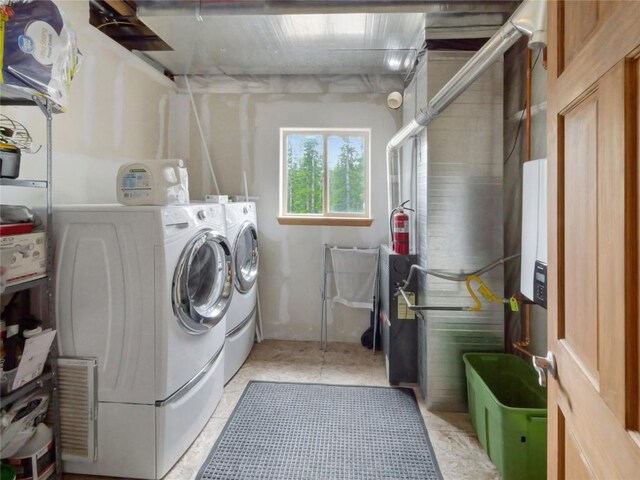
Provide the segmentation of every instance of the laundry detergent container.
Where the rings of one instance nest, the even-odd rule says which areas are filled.
[[[539,386],[534,368],[516,355],[487,353],[468,353],[463,355],[466,372],[470,418],[481,444],[497,468],[503,480],[541,480],[546,478],[546,449],[547,415],[546,388]]]

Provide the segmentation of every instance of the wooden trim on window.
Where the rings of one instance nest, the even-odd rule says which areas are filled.
[[[374,219],[370,218],[355,218],[333,217],[308,217],[280,216],[277,219],[279,224],[284,225],[304,225],[327,226],[340,226],[363,227],[367,227],[371,225]]]

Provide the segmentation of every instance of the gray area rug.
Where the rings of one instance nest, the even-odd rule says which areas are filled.
[[[225,427],[196,478],[200,480],[226,479],[251,480],[279,479],[283,480],[306,479],[390,479],[441,480],[442,477],[412,389],[403,388],[347,386],[252,381],[248,385]]]

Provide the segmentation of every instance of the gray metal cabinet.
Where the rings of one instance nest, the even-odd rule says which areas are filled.
[[[380,251],[379,270],[380,319],[382,343],[388,379],[390,384],[395,385],[402,383],[418,383],[418,353],[417,318],[407,319],[401,319],[398,315],[398,296],[396,296],[396,286],[401,285],[408,275],[411,265],[417,262],[417,255],[399,255],[392,252],[389,246],[383,244]],[[416,292],[417,284],[414,279],[406,290]]]

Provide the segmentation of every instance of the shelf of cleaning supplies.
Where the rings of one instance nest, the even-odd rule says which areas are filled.
[[[0,105],[7,106],[37,106],[41,107],[43,105],[48,101],[41,95],[32,93],[27,89],[21,89],[11,85],[3,84],[0,87]],[[57,105],[53,103],[51,105],[53,113],[61,113],[61,108]]]
[[[33,288],[46,285],[48,280],[46,276],[44,277],[8,286],[7,285],[1,293],[4,294],[8,294],[30,289]]]
[[[39,388],[49,385],[53,377],[52,372],[46,372],[35,379],[19,388],[1,396],[0,397],[0,409],[4,408],[15,401],[24,397],[29,393]]]
[[[0,185],[21,187],[40,188],[46,191],[47,206],[46,211],[47,220],[46,224],[47,248],[47,278],[32,281],[43,281],[42,285],[49,288],[51,284],[51,273],[53,269],[53,247],[52,236],[53,214],[52,177],[53,172],[52,123],[53,113],[58,113],[62,111],[60,107],[42,95],[34,95],[35,91],[22,90],[3,84],[0,88],[0,105],[20,105],[37,106],[42,113],[46,122],[46,180],[1,179]],[[26,385],[5,395],[0,396],[0,405],[3,407],[39,388],[46,388],[51,394],[50,420],[54,435],[56,470],[51,479],[62,480],[61,434],[58,391],[57,386],[57,345],[55,341],[49,354],[47,372]],[[54,300],[50,289],[43,298],[45,307],[48,311],[42,326],[50,327],[55,325],[55,315]],[[31,285],[21,284],[6,289],[18,288],[22,289],[31,288]]]
[[[49,182],[42,180],[26,180],[12,179],[2,178],[0,181],[0,185],[5,186],[30,187],[28,188],[47,188]]]

